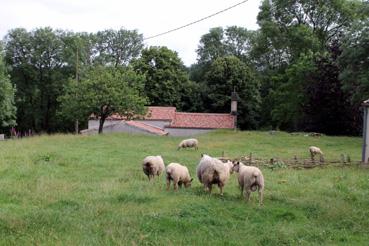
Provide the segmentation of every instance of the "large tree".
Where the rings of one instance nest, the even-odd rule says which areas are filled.
[[[10,74],[13,82],[17,88],[16,99],[18,124],[19,130],[25,130],[32,129],[36,131],[55,131],[58,127],[55,115],[58,104],[56,99],[60,94],[64,83],[70,75],[64,69],[66,62],[62,60],[63,48],[63,43],[61,38],[62,32],[54,30],[47,28],[41,28],[28,32],[24,29],[17,29],[11,30],[5,38],[6,46],[6,61],[11,66],[11,70]]]
[[[177,53],[165,47],[149,47],[151,48],[144,49],[140,58],[135,61],[133,65],[135,71],[145,76],[145,92],[151,105],[160,106],[175,106],[179,109],[186,108],[191,108],[191,105],[186,104],[185,100],[181,100],[189,95],[186,93],[191,93],[192,89],[197,86],[191,83],[190,82],[185,68]],[[196,98],[192,99],[196,101]]]
[[[250,68],[236,57],[232,56],[219,58],[213,62],[205,76],[205,81],[207,85],[207,103],[206,108],[210,111],[223,113],[230,112],[231,98],[231,94],[234,89],[237,91],[240,99],[238,104],[239,122],[240,129],[254,129],[258,126],[260,106],[259,82]]]
[[[106,119],[115,112],[129,119],[137,115],[144,113],[145,109],[146,98],[141,94],[143,86],[143,77],[138,75],[132,70],[124,68],[115,68],[98,66],[91,69],[82,77],[80,81],[70,80],[68,85],[65,89],[65,93],[58,98],[61,103],[61,113],[65,118],[73,120],[78,119],[83,120],[92,115],[99,118],[99,133],[103,133],[103,126]]]
[[[218,58],[228,56],[234,56],[238,58],[244,62],[248,62],[250,58],[249,56],[255,37],[256,32],[248,30],[246,28],[234,26],[231,26],[226,28],[219,27],[211,28],[208,33],[202,36],[197,50],[198,58],[198,62],[201,64],[210,64]]]
[[[15,126],[16,122],[15,123],[16,115],[16,109],[14,101],[15,88],[14,87],[11,83],[8,74],[7,74],[4,62],[3,63],[2,46],[0,42],[0,128],[8,127],[11,126]]]
[[[352,94],[352,104],[357,105],[369,98],[369,62],[368,58],[369,50],[369,16],[368,19],[364,21],[356,22],[354,26],[350,30],[343,40],[342,51],[340,58],[340,63],[342,70],[340,77],[344,82],[344,89]]]
[[[315,68],[314,62],[307,62],[306,57],[313,54],[329,52],[329,48],[334,40],[338,41],[355,20],[360,18],[364,15],[358,11],[362,4],[358,1],[334,0],[329,1],[301,0],[286,1],[280,0],[266,0],[262,2],[258,16],[258,23],[260,27],[251,55],[254,59],[256,68],[259,72],[262,83],[261,88],[261,94],[263,98],[263,124],[270,122],[285,129],[299,129],[299,123],[302,119],[305,96],[303,90],[306,80],[303,74]],[[282,98],[291,98],[286,101]]]
[[[95,56],[96,54],[95,63],[103,65],[111,65],[115,67],[122,65],[128,65],[131,60],[138,57],[143,47],[143,35],[139,34],[137,30],[127,30],[122,28],[118,30],[113,30],[111,29],[97,32],[95,36],[96,43],[95,50]]]

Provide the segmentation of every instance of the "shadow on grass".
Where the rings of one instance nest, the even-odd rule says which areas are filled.
[[[145,195],[141,195],[132,193],[123,193],[113,198],[114,201],[120,203],[130,203],[145,204],[153,202],[157,200],[158,198],[150,196]]]
[[[223,195],[224,196],[220,195],[220,192],[218,188],[213,187],[212,193],[206,192],[203,187],[204,186],[198,186],[190,189],[188,193],[192,195],[200,197],[205,198],[215,199],[223,201],[230,201],[234,202],[236,201],[240,201],[244,202],[244,201],[239,194],[238,192],[236,196],[235,194],[230,194],[226,192],[225,191]]]

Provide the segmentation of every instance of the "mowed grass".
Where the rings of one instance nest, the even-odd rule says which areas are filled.
[[[369,241],[369,170],[358,166],[346,167],[329,167],[297,170],[284,168],[276,169],[262,168],[266,182],[264,206],[258,206],[257,192],[252,194],[251,201],[247,204],[240,197],[235,173],[225,188],[225,197],[219,197],[219,191],[216,187],[212,195],[206,194],[195,176],[195,170],[202,152],[219,157],[223,150],[227,156],[234,157],[252,153],[256,157],[268,159],[273,157],[290,158],[294,156],[309,158],[307,148],[311,145],[319,146],[324,152],[327,160],[340,159],[341,153],[349,154],[352,160],[360,160],[362,138],[342,137],[325,137],[318,138],[295,136],[280,132],[273,136],[265,132],[243,132],[222,131],[198,136],[200,144],[199,150],[175,150],[181,138],[161,137],[121,134],[108,134],[100,136],[83,136],[63,135],[45,136],[0,142],[0,245],[225,245],[367,245]],[[187,165],[195,181],[190,189],[177,191],[165,191],[165,180],[164,175],[150,183],[142,172],[141,161],[146,155],[163,155],[165,163],[178,162]]]

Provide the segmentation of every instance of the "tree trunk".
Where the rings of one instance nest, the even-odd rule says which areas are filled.
[[[103,127],[106,117],[107,116],[102,115],[99,122],[99,128],[98,132],[99,134],[103,133]]]

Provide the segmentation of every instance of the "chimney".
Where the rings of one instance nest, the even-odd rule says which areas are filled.
[[[234,86],[234,90],[231,95],[231,115],[235,116],[234,117],[234,130],[238,129],[237,128],[237,117],[238,113],[237,110],[237,106],[239,98],[237,93],[235,89],[235,87]]]

